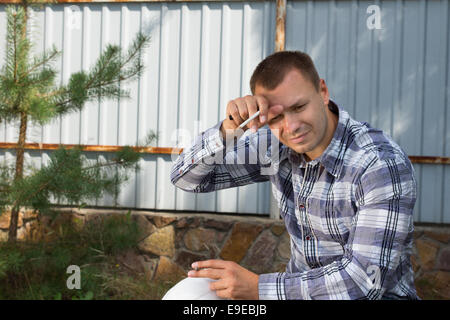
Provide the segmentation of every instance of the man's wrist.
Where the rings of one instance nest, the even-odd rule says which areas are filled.
[[[236,127],[236,126],[232,120],[225,119],[222,123],[220,127],[220,131],[222,139],[224,143],[224,145],[227,145],[236,141],[244,134],[244,130],[242,128]]]
[[[224,119],[226,120],[223,120],[220,128],[222,135],[223,136],[225,136],[228,132],[228,134],[232,132],[238,128],[234,122],[235,121],[233,121],[229,119]]]

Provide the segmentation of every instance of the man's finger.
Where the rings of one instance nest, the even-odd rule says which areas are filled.
[[[227,288],[227,286],[224,280],[216,280],[218,281],[211,282],[209,285],[210,290],[216,291],[217,290],[223,290]]]
[[[217,290],[215,291],[216,295],[220,298],[227,299],[231,299],[231,295],[228,289],[223,289],[221,290]]]
[[[249,116],[249,110],[248,110],[246,102],[244,98],[239,98],[235,100],[234,101],[239,111],[240,119],[242,119],[242,121],[240,124],[246,120]]]
[[[255,96],[259,109],[260,112],[259,119],[260,124],[263,125],[265,124],[268,118],[269,108],[268,102],[264,97],[260,96]]]
[[[196,270],[192,270],[188,272],[188,276],[191,277],[208,278],[216,280],[221,279],[223,275],[223,269],[219,269],[207,268],[205,269],[201,269],[197,271]]]
[[[199,261],[192,263],[191,267],[194,269],[210,268],[219,269],[223,269],[228,265],[227,261],[216,259],[212,259],[208,260]]]
[[[232,100],[229,104],[228,108],[229,114],[230,115],[232,116],[232,119],[236,125],[237,126],[238,126],[244,121],[241,117],[240,115],[238,106]]]
[[[249,118],[253,116],[258,110],[257,100],[252,96],[246,96],[244,99],[246,104],[249,116]],[[251,128],[256,130],[260,125],[258,120],[260,119],[256,118],[254,120],[250,121],[250,123],[249,125]]]

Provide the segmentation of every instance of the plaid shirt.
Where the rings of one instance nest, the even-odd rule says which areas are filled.
[[[322,155],[317,159],[306,162],[303,157],[279,142],[273,144],[270,130],[264,126],[255,133],[248,134],[249,130],[231,147],[225,147],[219,131],[221,123],[199,135],[193,146],[184,150],[172,167],[171,180],[178,188],[193,192],[207,192],[269,180],[287,230],[290,234],[291,256],[285,272],[260,274],[258,287],[260,299],[366,299],[395,298],[417,299],[410,257],[413,245],[413,210],[416,198],[416,184],[413,168],[406,154],[387,134],[351,118],[347,112],[331,102],[330,109],[338,115],[339,120],[332,140]],[[271,175],[262,174],[262,170],[268,166],[275,168]]]

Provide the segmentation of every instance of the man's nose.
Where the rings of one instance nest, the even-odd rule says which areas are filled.
[[[293,134],[297,131],[300,126],[300,122],[294,115],[287,113],[285,113],[284,120],[284,125],[285,131],[286,131],[291,134]]]

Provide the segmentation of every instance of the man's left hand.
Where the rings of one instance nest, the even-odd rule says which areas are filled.
[[[217,296],[226,299],[235,299],[258,300],[259,296],[258,291],[258,284],[259,276],[256,274],[242,267],[238,264],[232,261],[215,260],[208,260],[195,262],[191,265],[193,269],[199,269],[198,271],[194,270],[189,271],[188,276],[191,277],[195,277],[210,278],[218,281],[210,282],[210,289],[216,292]]]

